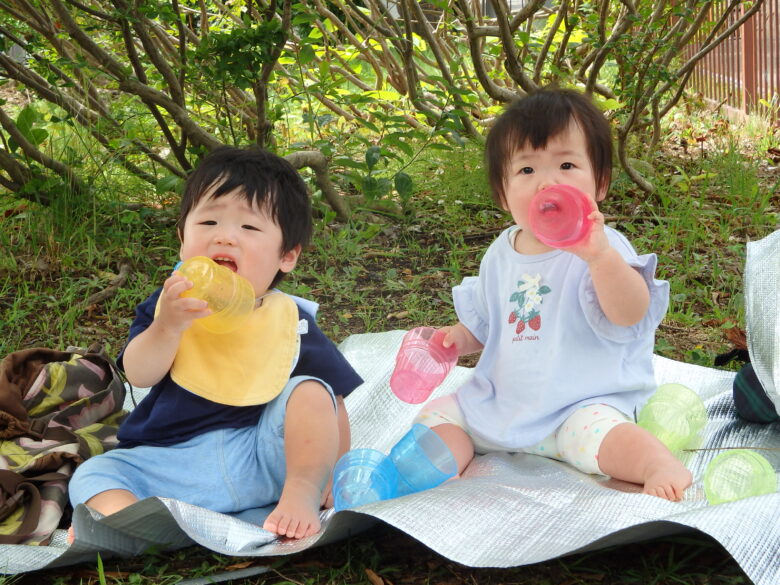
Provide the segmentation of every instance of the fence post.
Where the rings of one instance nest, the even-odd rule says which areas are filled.
[[[742,45],[741,49],[742,55],[742,108],[745,113],[751,113],[757,104],[757,79],[756,56],[756,14],[742,25],[741,30]],[[742,10],[747,12],[748,8],[743,5]]]

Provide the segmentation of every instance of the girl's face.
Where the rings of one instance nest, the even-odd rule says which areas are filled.
[[[592,166],[587,153],[587,144],[584,134],[573,120],[564,131],[549,139],[545,147],[535,150],[527,144],[515,151],[510,159],[506,176],[504,209],[510,213],[515,223],[523,230],[518,237],[532,245],[534,253],[548,248],[537,240],[529,228],[528,217],[531,200],[538,191],[556,184],[566,184],[574,186],[587,194],[595,201],[601,201],[607,193],[598,191]]]
[[[294,268],[301,250],[300,246],[287,253],[282,252],[282,230],[264,210],[252,205],[240,193],[232,192],[215,199],[207,192],[187,215],[181,236],[180,256],[182,261],[194,256],[205,256],[247,278],[258,296],[266,293],[278,271],[288,272]]]

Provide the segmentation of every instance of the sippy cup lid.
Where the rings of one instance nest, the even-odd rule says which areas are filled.
[[[592,210],[593,206],[588,196],[577,188],[565,184],[552,186],[538,192],[530,202],[529,217],[530,228],[541,242],[551,247],[562,248],[570,247],[582,241],[587,235],[592,224],[588,217]]]

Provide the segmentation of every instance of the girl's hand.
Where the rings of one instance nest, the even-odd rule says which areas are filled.
[[[577,245],[565,249],[574,254],[589,264],[611,248],[604,229],[605,221],[604,215],[598,210],[595,201],[593,204],[594,208],[588,216],[588,219],[592,221],[591,228],[587,238]]]
[[[454,345],[458,351],[458,355],[467,355],[479,351],[483,348],[483,344],[479,342],[469,330],[460,322],[453,326],[445,326],[440,329],[445,335],[442,344],[446,349]]]
[[[163,329],[173,334],[180,334],[191,326],[195,319],[207,316],[212,313],[206,301],[194,298],[182,297],[181,294],[193,287],[193,282],[175,273],[164,282],[161,297],[159,313],[155,319]]]

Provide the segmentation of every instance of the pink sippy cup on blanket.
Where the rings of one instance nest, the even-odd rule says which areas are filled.
[[[416,404],[424,402],[435,388],[443,381],[457,361],[458,353],[454,345],[446,349],[442,344],[445,335],[442,331],[429,327],[420,327],[409,330],[405,335],[396,357],[396,364],[390,380],[390,388],[396,396],[407,403]]]
[[[531,229],[539,241],[549,246],[557,248],[566,248],[577,244],[587,237],[593,222],[588,217],[593,210],[593,203],[587,195],[573,186],[563,184],[551,186],[540,191],[531,200],[529,211],[529,223]]]

